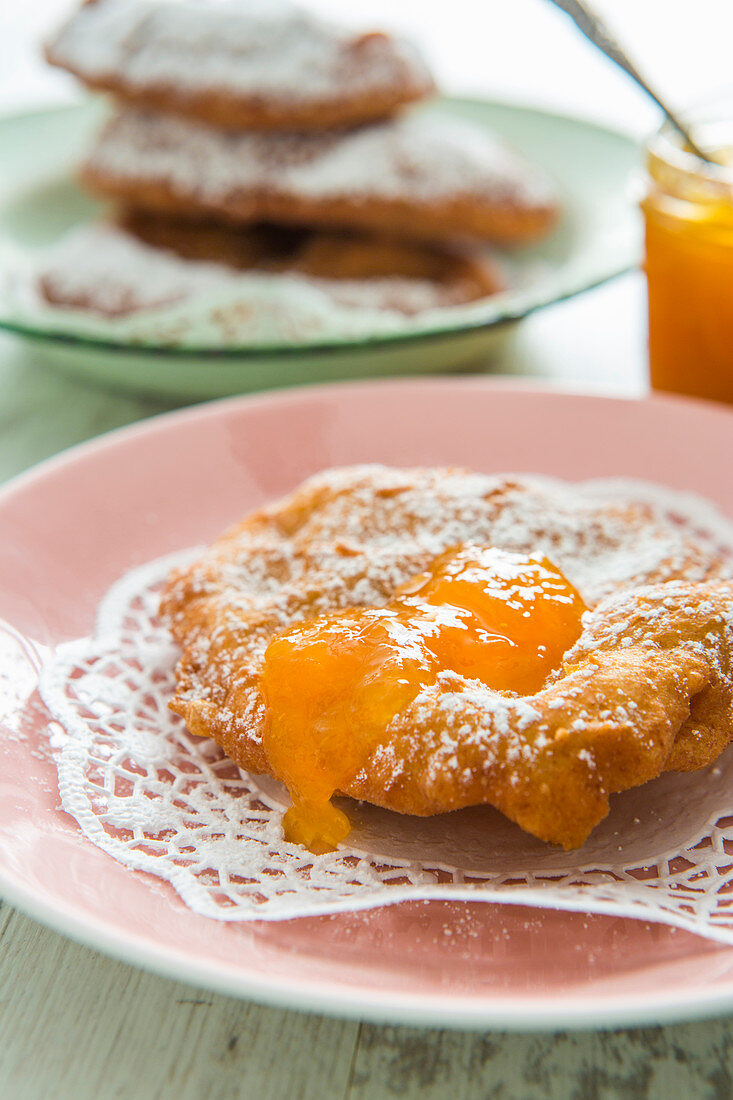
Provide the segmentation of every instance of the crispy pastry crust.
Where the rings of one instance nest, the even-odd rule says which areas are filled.
[[[283,130],[319,130],[352,127],[389,118],[402,108],[426,98],[436,92],[432,80],[415,78],[411,83],[367,95],[308,101],[302,104],[269,102],[258,96],[242,97],[225,91],[188,93],[168,85],[148,85],[140,91],[113,74],[96,77],[85,76],[81,70],[59,59],[50,47],[44,52],[47,62],[71,72],[91,90],[114,95],[120,102],[133,106],[196,119],[206,124],[224,129]]]
[[[212,126],[231,129],[300,130],[351,127],[389,117],[405,106],[435,93],[435,83],[416,47],[381,31],[352,32],[293,6],[257,12],[258,5],[245,2],[214,5],[189,1],[182,12],[154,0],[87,0],[44,49],[47,61],[73,74],[91,90],[110,93],[129,104],[199,120]]]
[[[44,301],[56,307],[80,309],[107,317],[123,317],[196,294],[197,279],[206,278],[209,289],[216,284],[217,272],[222,290],[231,285],[231,278],[237,271],[273,277],[294,276],[332,300],[336,306],[388,310],[410,315],[431,309],[452,307],[492,295],[505,288],[498,266],[478,250],[443,247],[355,233],[333,233],[259,225],[233,229],[216,223],[173,220],[133,210],[120,214],[118,226],[101,224],[71,233],[38,270],[36,286]],[[240,287],[241,302],[247,302],[247,287]]]
[[[82,185],[98,196],[169,217],[198,220],[205,216],[216,217],[234,226],[263,221],[293,225],[356,229],[418,240],[480,240],[507,246],[529,244],[546,236],[557,223],[558,208],[552,203],[529,207],[510,199],[487,203],[460,197],[433,202],[404,199],[311,199],[301,196],[264,190],[220,196],[193,195],[184,188],[162,180],[118,176],[88,163],[79,171]]]
[[[285,500],[254,515],[222,537],[194,566],[169,578],[161,609],[183,651],[173,706],[194,733],[213,737],[242,768],[261,773],[271,771],[261,738],[266,715],[257,685],[264,650],[270,638],[289,624],[338,607],[385,603],[397,586],[425,566],[439,550],[464,538],[534,551],[540,539],[572,582],[580,581],[590,606],[581,637],[544,689],[530,697],[505,696],[447,670],[389,725],[385,738],[343,793],[405,814],[428,815],[486,802],[495,806],[532,835],[568,848],[579,846],[608,811],[610,794],[644,783],[667,770],[692,771],[713,762],[733,737],[733,581],[721,579],[722,558],[641,505],[588,504],[573,513],[572,493],[452,471],[393,471],[360,467],[314,478]],[[646,539],[640,580],[621,578],[617,564],[640,539]],[[591,571],[573,577],[573,556],[588,554]]]
[[[296,272],[319,279],[360,280],[393,278],[427,280],[445,289],[446,305],[467,302],[499,292],[505,285],[497,266],[478,250],[454,249],[368,234],[303,230],[285,230],[277,226],[256,225],[235,230],[217,223],[164,218],[131,209],[123,212],[118,220],[121,227],[147,244],[172,251],[183,258],[221,263],[239,270],[260,270],[285,273]]]
[[[200,220],[212,217],[235,226],[264,221],[280,224],[347,228],[421,240],[480,240],[506,245],[523,245],[544,237],[558,221],[559,208],[551,182],[484,128],[447,116],[413,116],[341,134],[223,132],[191,121],[127,109],[110,119],[81,169],[81,183],[97,195],[137,209],[173,217]]]

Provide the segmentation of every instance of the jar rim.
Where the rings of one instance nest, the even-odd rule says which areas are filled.
[[[717,164],[703,161],[684,146],[684,138],[668,120],[646,140],[645,146],[650,172],[654,177],[661,173],[666,177],[673,175],[682,188],[686,183],[699,188],[701,184],[712,192],[733,198],[733,103],[729,103],[726,108],[715,108],[705,107],[686,113],[685,117],[693,130],[695,139],[701,147],[713,151],[726,149],[730,154],[730,162]]]

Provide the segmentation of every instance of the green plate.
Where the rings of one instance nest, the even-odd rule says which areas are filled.
[[[589,288],[636,265],[640,251],[640,224],[630,193],[630,182],[638,165],[638,146],[629,137],[581,120],[519,106],[468,99],[443,99],[425,109],[447,112],[487,125],[555,179],[565,212],[560,226],[543,245],[513,253],[507,261],[518,289],[495,296],[479,304],[442,312],[438,320],[414,318],[398,333],[284,345],[252,344],[210,348],[189,340],[183,345],[124,342],[106,330],[103,319],[75,330],[67,317],[54,320],[51,311],[20,312],[7,286],[0,283],[0,326],[34,341],[35,350],[59,368],[106,385],[182,398],[208,398],[256,389],[311,381],[425,372],[466,367],[486,359],[515,322],[532,311]],[[101,208],[78,190],[73,173],[105,108],[98,101],[90,101],[76,106],[0,118],[0,252],[32,257],[33,250],[49,245],[65,231],[96,216]]]

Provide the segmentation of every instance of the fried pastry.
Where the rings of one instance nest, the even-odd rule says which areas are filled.
[[[344,308],[388,310],[408,316],[428,310],[452,307],[494,294],[504,286],[498,267],[482,254],[358,234],[341,234],[259,225],[233,229],[215,224],[165,219],[128,210],[119,226],[101,224],[81,228],[60,242],[39,266],[35,284],[43,301],[58,308],[72,308],[115,318],[180,302],[200,293],[236,292],[245,306],[251,287],[236,276],[246,273],[273,280],[283,277],[298,280]]]
[[[317,851],[334,845],[348,833],[348,820],[329,801],[335,791],[405,814],[429,815],[478,804],[491,804],[536,837],[570,848],[580,846],[609,809],[609,796],[658,776],[664,770],[693,770],[712,763],[733,737],[733,587],[729,554],[652,503],[613,497],[594,484],[572,486],[538,479],[493,478],[464,471],[359,467],[326,472],[228,531],[193,565],[169,578],[160,609],[182,651],[173,706],[194,734],[212,737],[240,767],[284,780],[294,800],[284,822],[286,838]]]
[[[387,116],[434,91],[433,79],[417,49],[409,42],[378,31],[353,32],[286,0],[186,0],[173,4],[158,0],[87,0],[47,47],[47,60],[73,73],[91,89],[110,92],[120,99],[167,113],[177,113],[218,127],[297,130],[352,126]]]
[[[357,232],[316,230],[261,224],[236,229],[216,223],[165,218],[129,209],[117,220],[123,228],[145,243],[174,252],[183,258],[224,264],[240,270],[257,270],[300,274],[334,283],[333,292],[338,294],[338,285],[389,280],[403,280],[430,283],[436,288],[436,304],[460,304],[497,293],[505,284],[496,264],[483,252],[476,249],[460,249]],[[441,303],[437,296],[440,290],[444,296]]]
[[[235,224],[269,221],[289,225],[340,227],[420,240],[472,239],[515,245],[536,241],[554,226],[558,210],[553,188],[541,172],[529,166],[484,127],[445,114],[418,112],[349,132],[226,132],[194,121],[129,108],[115,115],[103,130],[82,169],[82,181],[96,194],[139,209],[197,220],[212,218]]]

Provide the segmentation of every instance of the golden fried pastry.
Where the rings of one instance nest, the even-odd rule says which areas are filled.
[[[236,270],[245,271],[256,269],[274,270],[279,264],[289,262],[300,249],[307,233],[304,229],[263,224],[234,227],[208,220],[198,221],[188,219],[170,218],[131,208],[118,211],[113,222],[134,238],[157,249],[171,252],[183,259],[221,264]]]
[[[712,763],[733,737],[733,586],[730,559],[710,540],[651,503],[614,498],[597,486],[487,477],[462,471],[360,467],[326,472],[227,532],[192,566],[168,579],[161,611],[182,651],[173,706],[193,733],[212,737],[240,767],[284,780],[294,800],[284,820],[286,838],[317,851],[335,845],[348,833],[348,820],[329,800],[336,791],[403,813],[428,815],[488,802],[529,832],[567,848],[579,846],[608,811],[610,794],[644,783],[667,769],[692,770]]]
[[[397,279],[426,281],[444,288],[447,304],[456,304],[490,296],[505,288],[504,280],[496,265],[479,251],[454,248],[367,234],[322,231],[311,233],[305,238],[294,260],[294,269],[314,278],[349,281]]]
[[[290,264],[301,249],[309,234],[305,229],[261,223],[238,227],[207,220],[198,221],[189,219],[172,218],[128,207],[118,212],[114,220],[118,226],[133,237],[154,248],[171,252],[183,259],[221,264],[236,270],[275,270]]]
[[[424,61],[411,43],[381,32],[353,32],[286,0],[183,0],[174,4],[160,0],[88,0],[47,46],[47,60],[73,73],[90,88],[114,93],[118,98],[166,113],[177,113],[223,128],[297,129],[347,127],[389,116],[404,105],[433,93],[435,87]]]
[[[78,309],[112,318],[128,316],[139,311],[178,303],[195,295],[234,291],[245,305],[252,290],[240,279],[237,283],[237,273],[260,274],[269,280],[293,276],[343,307],[389,310],[407,315],[457,305],[488,296],[504,288],[500,273],[489,259],[474,252],[397,241],[360,234],[338,234],[262,225],[234,228],[208,223],[172,220],[129,210],[122,216],[119,227],[101,224],[83,227],[58,244],[37,272],[37,289],[43,301],[57,307]]]
[[[140,209],[198,220],[213,217],[236,225],[262,221],[296,225],[339,227],[423,240],[472,239],[511,245],[534,241],[545,235],[555,223],[559,209],[552,188],[541,172],[529,166],[484,127],[446,115],[419,112],[352,131],[299,133],[227,132],[185,119],[128,108],[109,120],[82,169],[82,180],[94,193]]]
[[[261,224],[237,228],[216,223],[167,218],[131,209],[124,212],[118,220],[122,227],[147,244],[172,251],[184,258],[225,264],[240,270],[259,270],[275,272],[297,272],[320,280],[358,282],[395,279],[425,281],[443,289],[446,305],[470,301],[491,295],[504,288],[504,281],[497,267],[485,254],[478,251],[441,246],[357,232],[316,230]]]
[[[33,277],[33,286],[41,301],[56,308],[77,310],[109,319],[124,318],[150,310],[178,304],[201,295],[216,295],[228,290],[233,274],[223,265],[183,261],[167,250],[145,246],[130,234],[113,225],[101,222],[74,228],[49,249],[39,255]],[[261,242],[240,243],[240,258],[248,248],[252,259],[258,254]]]

